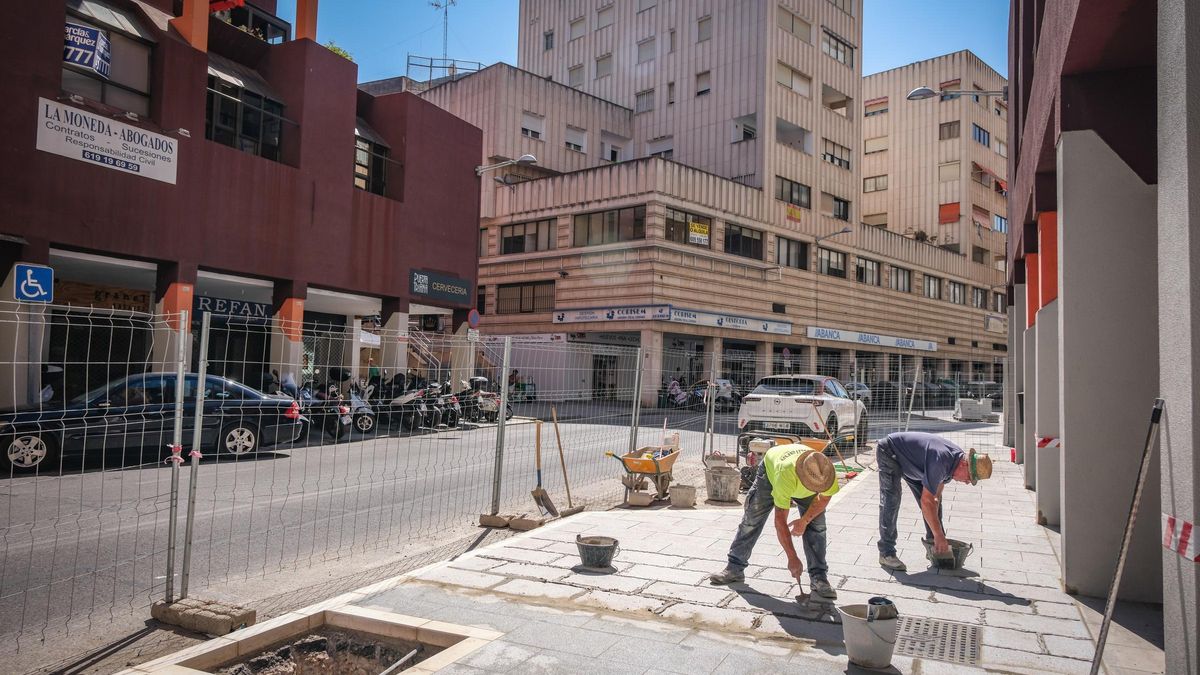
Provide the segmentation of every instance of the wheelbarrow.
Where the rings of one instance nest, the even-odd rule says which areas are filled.
[[[620,461],[626,473],[621,480],[626,489],[625,498],[626,503],[630,503],[630,493],[643,491],[648,481],[655,486],[655,493],[650,496],[650,502],[669,499],[669,486],[672,480],[673,467],[680,454],[680,448],[673,446],[648,446],[620,456],[610,452],[604,454]]]

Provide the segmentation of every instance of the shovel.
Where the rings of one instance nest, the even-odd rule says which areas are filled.
[[[548,493],[543,489],[542,484],[541,443],[541,429],[542,421],[536,421],[535,434],[536,479],[536,486],[531,492],[535,502],[543,514],[547,513],[556,518],[559,514],[557,509],[554,505]]]
[[[569,481],[565,464],[565,457],[562,444],[561,439],[556,412],[556,408],[552,405],[551,409],[560,461],[563,473],[564,482],[568,503],[568,508],[562,512],[562,516],[567,516],[582,512],[584,506],[574,507],[569,486]]]

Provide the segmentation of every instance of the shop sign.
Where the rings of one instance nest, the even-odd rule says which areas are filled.
[[[471,299],[470,283],[466,280],[450,275],[424,270],[410,270],[410,294],[427,297],[447,302],[461,304],[468,303]]]
[[[485,344],[502,346],[507,336],[511,338],[512,344],[533,344],[542,343],[567,342],[567,337],[565,333],[543,333],[541,334],[529,334],[505,336],[503,335],[490,335],[481,336],[482,340]]]
[[[774,334],[787,335],[792,335],[792,327],[790,323],[725,314],[705,312],[676,308],[671,308],[670,322],[687,324]]]
[[[254,323],[267,323],[272,315],[272,309],[270,304],[233,299],[229,299],[206,296],[194,296],[193,307],[196,316],[207,311],[216,316],[232,317],[242,319]]]
[[[640,333],[591,332],[575,332],[568,334],[568,341],[575,342],[635,347],[640,346]]]
[[[1004,321],[1005,317],[992,315],[985,316],[984,326],[985,332],[1006,333],[1006,329],[1004,325]]]
[[[803,210],[798,206],[791,204],[786,204],[786,216],[788,220],[799,222],[802,220],[802,216]]]
[[[360,332],[359,341],[361,345],[373,348],[378,348],[382,345],[381,335],[363,330]]]
[[[68,21],[65,24],[65,36],[63,61],[86,69],[108,80],[111,60],[111,49],[107,31],[89,26]]]
[[[178,160],[178,140],[146,131],[111,118],[92,114],[76,108],[39,97],[39,114],[36,143],[36,149],[50,153],[175,185]]]
[[[671,309],[669,305],[645,305],[634,306],[555,310],[553,317],[553,323],[570,323],[593,322],[658,320],[668,320],[671,315]]]
[[[151,291],[64,281],[55,281],[56,299],[59,303],[73,306],[139,312],[147,313],[151,311],[152,299]]]
[[[926,340],[881,335],[830,328],[809,326],[807,330],[807,337],[815,339],[854,343],[884,347],[890,347],[934,352],[938,350],[935,342]]]
[[[706,246],[710,246],[710,225],[705,223],[694,221],[690,221],[688,227],[688,243],[696,245]]]

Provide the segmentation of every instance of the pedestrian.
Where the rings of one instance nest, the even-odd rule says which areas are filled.
[[[371,382],[380,378],[381,372],[380,368],[375,363],[373,357],[369,357],[368,362],[368,381]]]
[[[888,435],[879,442],[876,451],[880,488],[878,549],[880,566],[893,571],[906,571],[906,565],[896,556],[897,521],[901,498],[901,482],[905,482],[919,505],[925,525],[925,542],[932,542],[933,552],[938,555],[948,554],[950,549],[942,522],[942,494],[945,484],[952,480],[974,485],[992,475],[992,462],[990,456],[978,454],[973,447],[967,451],[938,435],[919,432],[901,432]]]
[[[726,569],[711,576],[709,580],[714,586],[742,582],[750,556],[768,518],[772,513],[777,537],[787,557],[789,574],[800,583],[805,568],[796,554],[793,537],[801,537],[813,593],[833,600],[838,596],[828,581],[826,556],[827,531],[824,513],[832,495],[839,489],[833,464],[824,454],[801,444],[786,444],[772,447],[765,453],[745,500],[744,515],[730,548]],[[800,517],[788,524],[787,519],[792,503],[797,506]]]

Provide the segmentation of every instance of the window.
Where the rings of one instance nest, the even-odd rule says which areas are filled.
[[[941,299],[941,286],[942,280],[938,277],[930,275],[926,275],[924,279],[924,291],[925,297],[932,299]]]
[[[568,85],[573,88],[582,87],[584,82],[584,68],[582,64],[578,64],[569,68],[568,73]]]
[[[985,209],[976,205],[973,205],[972,210],[972,218],[975,225],[982,228],[988,228],[991,221],[990,218],[990,213]]]
[[[886,96],[885,98],[871,100],[864,103],[864,117],[877,116],[888,112],[888,100]]]
[[[999,179],[994,180],[993,188],[994,192],[1004,197],[1006,197],[1008,193],[1005,182]]]
[[[939,224],[944,224],[955,223],[959,221],[961,215],[958,202],[939,204]]]
[[[509,314],[543,312],[548,312],[554,309],[555,286],[553,281],[501,285],[497,286],[497,295],[496,314]]]
[[[812,28],[810,23],[802,19],[780,5],[777,9],[777,22],[778,26],[806,43],[811,43],[812,37]]]
[[[638,12],[643,11],[655,7],[657,4],[657,0],[638,0]]]
[[[995,115],[1000,117],[1003,119],[1007,119],[1007,112],[1003,102],[997,101],[994,107],[994,111]]]
[[[972,307],[980,309],[987,309],[987,290],[982,288],[972,287]]]
[[[599,79],[611,75],[612,71],[612,58],[611,54],[598,57],[595,60],[595,79]]]
[[[946,140],[959,138],[960,134],[960,121],[957,120],[949,122],[941,123],[939,126],[939,140]]]
[[[612,162],[616,162],[621,161],[624,157],[624,148],[630,139],[612,133],[607,131],[602,131],[601,136],[601,155],[602,159]]]
[[[556,248],[556,219],[551,218],[540,221],[501,226],[501,254],[525,253],[537,251],[552,250]]]
[[[76,2],[67,2],[67,25],[77,31],[87,29],[96,31],[96,41],[107,44],[109,60],[107,74],[101,74],[102,64],[80,63],[69,50],[65,50],[61,69],[63,90],[142,116],[148,116],[150,112],[151,41],[148,34],[143,34],[141,26],[134,17],[123,10],[93,3]]]
[[[822,200],[821,207],[822,214],[831,217],[842,220],[849,220],[849,201],[824,192],[821,195]]]
[[[647,156],[652,157],[658,157],[669,160],[673,158],[673,137],[667,136],[651,141],[647,143]]]
[[[946,182],[959,180],[960,176],[960,162],[955,161],[938,165],[938,176],[939,182]]]
[[[635,96],[635,113],[647,112],[654,109],[654,88],[637,93]]]
[[[670,53],[674,53],[676,50],[676,31],[672,28],[668,33],[669,40],[668,51]]]
[[[870,214],[863,216],[862,221],[864,225],[886,229],[887,227],[888,217],[887,213],[879,213],[877,214]]]
[[[1007,298],[1006,293],[1002,292],[993,292],[993,310],[1000,313],[1006,312]]]
[[[864,140],[864,154],[870,154],[887,151],[888,147],[888,136],[882,136]]]
[[[574,40],[583,37],[586,31],[586,21],[584,17],[580,17],[570,22],[569,27],[569,40]]]
[[[880,263],[873,260],[862,258],[858,258],[856,262],[856,281],[868,285],[877,286],[881,285]]]
[[[880,176],[869,177],[864,179],[863,188],[863,192],[866,193],[878,191],[883,191],[888,189],[888,175],[878,175]]]
[[[810,252],[809,243],[781,237],[776,237],[777,251],[776,261],[778,265],[790,267],[796,269],[807,270],[809,266]]]
[[[486,298],[486,286],[477,286],[477,299],[476,310],[481,315],[485,314]]]
[[[823,30],[822,41],[822,52],[839,62],[848,66],[853,67],[854,63],[854,47],[847,42],[827,30]]]
[[[544,118],[534,113],[527,112],[523,112],[522,119],[521,134],[526,137],[534,139],[541,139],[544,132]]]
[[[811,97],[811,88],[812,82],[810,77],[794,69],[782,62],[777,62],[776,73],[776,79],[777,83],[790,89],[796,93],[806,97]]]
[[[850,161],[851,152],[849,148],[836,143],[826,138],[824,141],[824,148],[822,156],[823,160],[836,166],[849,170],[851,166]]]
[[[891,275],[889,284],[891,289],[898,291],[907,293],[911,292],[911,270],[901,267],[891,266]]]
[[[544,52],[553,49],[554,45],[554,30],[547,31],[543,33],[543,44]]]
[[[985,169],[976,163],[972,163],[971,178],[973,181],[989,188],[992,186],[992,179],[990,173]]]
[[[846,265],[846,254],[841,252],[829,249],[818,247],[818,273],[841,278],[846,278],[847,274]]]
[[[1008,147],[1006,142],[996,139],[995,151],[1002,157],[1008,158]]]
[[[356,135],[355,144],[355,163],[354,184],[357,188],[371,192],[378,195],[386,195],[386,169],[388,149],[382,145]]]
[[[709,94],[711,90],[711,71],[705,71],[696,75],[696,96],[700,96]]]
[[[240,7],[235,7],[229,10],[228,20],[231,25],[270,44],[280,44],[290,39],[290,25],[286,22],[271,14],[252,6],[253,3],[245,3]]]
[[[806,209],[811,208],[811,190],[809,186],[795,182],[779,176],[776,176],[775,198]]]
[[[1008,232],[1008,222],[1007,218],[993,213],[993,222],[992,229],[998,232],[1004,233]]]
[[[479,235],[478,256],[481,258],[486,257],[488,252],[488,228],[481,228],[479,231]]]
[[[597,30],[610,26],[614,23],[614,15],[615,13],[614,6],[611,4],[602,8],[597,11]]]
[[[675,82],[669,82],[667,86],[667,102],[669,106],[675,102]]]
[[[831,4],[847,14],[851,14],[852,4],[850,0],[828,0]]]
[[[990,133],[979,126],[975,124],[972,124],[972,136],[975,141],[986,147],[991,147],[990,140]]]
[[[987,249],[977,246],[972,246],[972,261],[981,264],[986,264],[987,256]]]
[[[725,230],[725,251],[734,255],[761,260],[763,256],[763,232],[733,224],[727,223]]]
[[[586,144],[587,133],[585,129],[569,126],[567,126],[565,132],[565,147],[571,150],[582,153],[586,153]]]
[[[711,248],[711,230],[712,222],[710,218],[674,209],[666,208],[666,239],[677,243],[694,245],[706,248]]]
[[[205,137],[216,142],[268,159],[279,161],[281,140],[283,104],[279,102],[234,85],[210,75],[208,81]]]
[[[637,63],[642,64],[654,60],[656,55],[656,38],[652,37],[642,41],[637,44]]]
[[[988,107],[987,98],[977,93],[976,93],[971,96],[974,102],[980,105],[986,109]],[[974,92],[980,92],[984,91],[979,85],[973,83],[972,87]]]
[[[703,42],[712,38],[712,17],[708,16],[699,19],[697,23],[697,42]]]
[[[776,142],[809,155],[814,153],[814,137],[810,131],[780,118],[776,118]]]
[[[951,281],[948,283],[949,295],[949,300],[955,304],[966,304],[966,289],[965,285],[959,282]]]
[[[940,83],[938,87],[939,91],[943,92],[940,96],[940,101],[944,102],[958,99],[962,95],[957,91],[961,89],[961,82],[960,78]]]
[[[586,214],[576,215],[573,220],[573,246],[587,246],[644,239],[645,235],[645,206],[638,206]]]
[[[825,84],[822,84],[822,106],[843,117],[848,117],[848,112],[852,99],[845,94]]]
[[[757,117],[755,113],[742,116],[732,119],[732,137],[731,142],[738,142],[755,139],[757,135]]]

